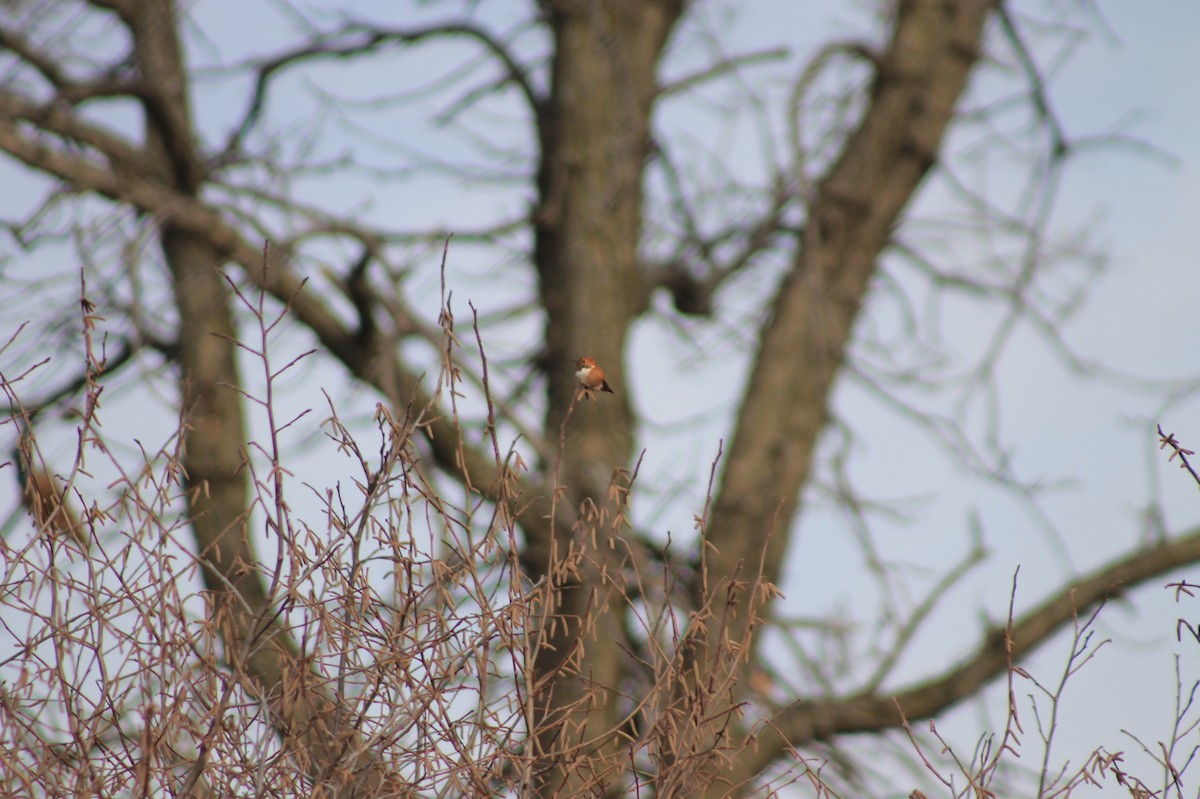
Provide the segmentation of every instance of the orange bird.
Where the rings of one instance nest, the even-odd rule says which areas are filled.
[[[595,391],[602,391],[610,393],[615,393],[608,384],[603,371],[593,358],[584,356],[576,360],[576,374],[581,388],[588,392]]]

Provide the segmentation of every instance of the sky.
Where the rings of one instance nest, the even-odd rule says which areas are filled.
[[[1187,443],[1200,444],[1200,406],[1190,394],[1176,401],[1168,391],[1199,375],[1192,321],[1200,285],[1192,237],[1200,211],[1200,104],[1194,101],[1200,4],[1180,0],[1149,4],[1098,2],[1089,32],[1050,76],[1049,95],[1069,136],[1120,134],[1140,143],[1085,151],[1067,167],[1053,219],[1062,236],[1078,228],[1108,256],[1105,270],[1084,280],[1088,300],[1058,332],[1074,351],[1138,381],[1079,377],[1029,327],[1018,327],[995,375],[995,401],[1002,409],[1001,436],[1018,473],[1055,485],[1035,510],[964,470],[850,379],[838,386],[833,413],[856,430],[847,471],[866,496],[893,501],[906,518],[873,517],[879,552],[924,586],[968,549],[973,524],[982,530],[991,557],[954,590],[898,667],[895,685],[915,680],[965,651],[987,620],[1003,618],[1015,570],[1020,569],[1017,608],[1029,608],[1070,574],[1082,573],[1147,541],[1142,508],[1159,498],[1170,532],[1200,524],[1200,493],[1156,448],[1154,421]],[[730,436],[731,414],[750,355],[737,325],[711,327],[649,319],[634,329],[625,363],[616,370],[639,410],[647,489],[636,510],[639,523],[661,535],[686,536],[720,441]],[[522,114],[499,100],[455,128],[429,124],[447,102],[424,98],[382,114],[368,130],[356,130],[338,107],[314,114],[311,90],[338,92],[338,103],[432,83],[438,66],[458,62],[462,45],[378,60],[370,68],[318,68],[309,82],[288,82],[268,114],[285,147],[301,152],[294,136],[322,135],[314,153],[325,158],[351,151],[366,162],[408,151],[413,160],[477,158],[478,144],[526,151]],[[1168,733],[1173,712],[1176,654],[1182,655],[1184,685],[1197,678],[1195,642],[1174,640],[1177,617],[1200,619],[1200,606],[1176,606],[1170,593],[1153,584],[1107,610],[1098,631],[1113,642],[1071,681],[1057,754],[1078,764],[1092,748],[1137,749],[1123,729],[1152,742]],[[761,93],[774,99],[822,40],[863,35],[871,29],[866,5],[817,1],[705,4],[665,67],[670,76],[704,60],[710,38],[731,53],[785,46],[793,55]],[[295,183],[299,194],[355,215],[413,230],[436,225],[452,231],[521,215],[529,193],[475,177],[426,176],[398,185],[382,185],[368,172],[333,184],[321,173]],[[871,590],[845,516],[821,492],[811,489],[786,570],[787,612],[804,617],[840,612],[869,627],[880,596]],[[765,151],[750,112],[727,113],[738,88],[725,86],[664,105],[655,126],[687,153],[717,157],[742,176],[762,171]],[[290,32],[280,5],[209,0],[190,4],[189,53],[201,65],[274,50]],[[511,253],[497,257],[463,245],[455,251],[456,303],[499,312],[529,288]],[[941,350],[967,363],[985,342],[996,316],[968,300],[934,305]],[[239,87],[214,70],[196,95],[196,115],[209,142],[215,144],[244,107]],[[294,412],[324,404],[311,387],[326,385],[338,402],[374,406],[369,394],[316,367],[303,367],[280,402]],[[169,393],[150,404],[126,391],[107,407],[106,430],[117,439],[145,436],[149,419],[170,422]],[[771,281],[768,271],[730,286],[720,299],[722,309],[748,323]],[[426,297],[437,294],[436,247],[411,246],[413,294]],[[970,706],[950,715],[947,724],[970,748],[985,711],[995,723],[998,705],[994,689],[986,709]],[[489,343],[499,357],[522,354],[536,325],[527,318],[503,327]],[[1063,666],[1069,642],[1061,637],[1032,658],[1029,671],[1049,682]],[[881,298],[867,304],[864,332],[895,330],[894,306]],[[489,0],[474,5],[474,13],[501,25],[526,7],[523,3]],[[0,281],[27,281],[38,262],[22,254],[0,265]],[[933,302],[902,264],[889,260],[886,270],[922,304]],[[932,184],[913,209],[932,218],[943,212],[944,194]],[[979,167],[1000,195],[1013,190],[1002,160]],[[386,19],[387,2],[344,3],[349,13]],[[11,301],[0,315],[0,339],[22,320],[20,305]],[[440,18],[444,5],[427,4],[405,23]],[[329,466],[317,450],[298,482]],[[103,111],[105,124],[129,125],[119,108]],[[545,42],[527,33],[522,46],[544,52]],[[0,211],[9,214],[22,193],[10,192]],[[27,179],[0,163],[0,180]],[[1017,4],[1043,12],[1064,3]],[[710,169],[698,158],[694,176],[700,182]],[[280,347],[301,351],[306,343],[298,337]],[[821,453],[832,458],[836,441],[826,441]],[[1078,271],[1054,286],[1074,287]],[[977,262],[980,253],[961,252],[964,262]],[[0,499],[16,506],[10,486]],[[235,12],[241,25],[222,25]]]

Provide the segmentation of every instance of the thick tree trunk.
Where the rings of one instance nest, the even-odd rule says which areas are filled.
[[[759,349],[741,404],[720,487],[707,532],[711,586],[742,585],[735,593],[744,609],[728,618],[719,636],[710,633],[701,649],[707,662],[717,662],[716,652],[727,640],[742,641],[751,635],[758,618],[748,610],[763,583],[778,583],[792,526],[821,432],[825,428],[830,395],[852,339],[854,323],[896,224],[936,159],[958,103],[981,52],[984,24],[992,7],[990,0],[903,0],[895,5],[891,39],[875,63],[876,73],[863,119],[848,137],[839,156],[819,182],[807,206],[806,233],[761,332]],[[748,762],[736,762],[712,783],[711,796],[724,796],[729,787],[755,776]]]
[[[551,94],[541,128],[540,203],[536,217],[535,257],[546,318],[545,366],[548,380],[547,435],[553,441],[566,422],[561,463],[553,483],[566,488],[560,501],[582,511],[574,529],[555,528],[552,540],[525,559],[535,577],[550,577],[539,610],[541,631],[535,657],[534,742],[540,762],[538,791],[545,796],[571,796],[584,785],[613,783],[627,769],[615,733],[623,711],[616,692],[623,678],[622,618],[628,600],[621,580],[623,548],[611,539],[620,534],[623,500],[607,488],[626,482],[634,436],[631,400],[621,377],[625,340],[641,294],[638,255],[642,213],[642,181],[659,58],[682,4],[662,1],[544,2],[555,42]],[[583,355],[593,356],[606,370],[617,395],[604,394],[593,401],[578,401],[574,360]],[[587,770],[574,770],[572,760],[587,757]]]
[[[266,704],[283,741],[312,778],[314,797],[408,796],[406,785],[387,770],[351,729],[337,729],[333,722],[338,700],[304,662],[290,633],[277,623],[276,603],[268,596],[248,529],[250,486],[245,460],[246,424],[240,394],[232,293],[220,271],[227,257],[206,237],[164,220],[158,227],[162,251],[171,276],[177,313],[179,387],[185,430],[182,465],[189,519],[212,600],[213,618],[225,642],[227,660],[234,673],[247,680],[246,689]],[[140,0],[128,6],[125,20],[133,33],[135,60],[147,87],[145,168],[158,182],[181,195],[196,198],[204,177],[192,134],[186,69],[178,37],[178,22],[172,0]],[[201,757],[193,777],[201,775],[205,747],[200,745]]]

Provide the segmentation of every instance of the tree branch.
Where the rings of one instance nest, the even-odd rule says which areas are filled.
[[[87,387],[90,381],[103,377],[113,377],[134,360],[134,356],[147,347],[171,357],[178,351],[175,343],[158,340],[148,340],[142,336],[135,340],[122,340],[114,353],[105,355],[93,371],[89,371],[78,374],[58,388],[31,402],[27,403],[25,415],[31,422],[44,409],[79,393]]]
[[[90,80],[82,81],[71,79],[63,69],[59,61],[39,49],[22,34],[9,28],[0,26],[0,51],[9,50],[40,74],[55,91],[55,102],[77,105],[88,99],[121,96],[145,98],[145,86],[139,82],[123,79],[116,76],[117,67],[111,67]]]
[[[287,253],[276,255],[269,269],[263,270],[261,250],[248,242],[213,209],[190,197],[174,192],[135,172],[111,172],[81,157],[56,150],[23,134],[14,120],[0,115],[0,149],[31,167],[65,181],[78,188],[130,206],[163,222],[169,221],[179,229],[203,236],[209,244],[243,269],[250,282],[262,288],[279,301],[288,304],[294,317],[308,327],[334,357],[341,361],[354,376],[380,390],[394,407],[430,407],[435,404],[429,393],[420,386],[420,379],[401,364],[394,353],[372,342],[366,346],[356,330],[350,330],[303,280],[286,268]],[[484,496],[496,500],[495,490],[504,475],[490,457],[473,447],[458,448],[458,433],[449,419],[436,413],[420,428],[440,468],[460,480],[483,489]],[[530,552],[548,552],[552,527],[543,498],[549,494],[526,480],[519,480],[517,492],[523,501],[520,522],[528,538]],[[562,503],[559,522],[569,528],[573,520],[570,509]],[[70,127],[90,128],[75,119]],[[537,565],[537,558],[526,565]]]
[[[722,59],[703,69],[662,85],[658,88],[658,96],[665,97],[681,93],[692,89],[708,81],[713,80],[752,64],[786,59],[791,54],[787,47],[776,47]]]
[[[852,733],[877,732],[901,725],[898,707],[909,721],[928,718],[977,693],[985,684],[1005,672],[1009,663],[1018,661],[1048,641],[1059,630],[1099,604],[1180,567],[1200,561],[1200,529],[1196,529],[1173,541],[1151,549],[1141,548],[1075,581],[1014,621],[1010,630],[998,626],[985,633],[974,654],[944,673],[928,681],[893,692],[862,694],[840,699],[796,702],[781,711],[779,715],[759,733],[757,753],[746,766],[750,775],[768,767],[789,748]]]
[[[892,38],[879,60],[868,108],[824,177],[816,183],[809,199],[803,240],[779,289],[744,394],[708,536],[714,552],[709,565],[715,578],[728,580],[749,564],[765,563],[763,580],[777,582],[789,536],[770,533],[774,517],[789,525],[798,507],[800,490],[807,481],[818,437],[826,425],[829,396],[848,349],[856,317],[896,222],[933,164],[970,72],[979,57],[984,21],[992,5],[986,0],[967,0],[949,4],[931,0],[898,3]]]
[[[783,177],[776,177],[768,205],[752,219],[737,219],[713,234],[705,234],[685,189],[682,177],[667,149],[656,142],[656,163],[662,171],[672,208],[683,230],[674,256],[663,262],[644,265],[641,270],[644,281],[643,311],[649,307],[649,295],[657,288],[667,289],[677,310],[684,315],[708,317],[714,312],[713,298],[724,282],[753,264],[759,254],[770,247],[786,227],[785,213],[797,196],[792,187]],[[726,253],[735,243],[738,248]]]
[[[7,50],[32,67],[54,88],[60,89],[70,84],[70,80],[65,76],[57,60],[40,51],[24,36],[8,27],[0,26],[0,50]]]
[[[23,119],[43,131],[64,138],[94,151],[105,157],[117,168],[136,170],[142,158],[142,152],[126,140],[96,125],[84,121],[69,108],[59,103],[40,104],[13,91],[0,90],[0,118],[16,134],[16,127],[8,124]],[[44,145],[38,145],[49,153],[54,152]]]
[[[317,36],[310,42],[259,62],[254,89],[242,120],[227,141],[223,152],[230,154],[239,151],[243,141],[261,117],[271,81],[290,67],[310,61],[328,59],[348,59],[395,45],[414,44],[429,39],[446,36],[460,36],[476,40],[500,62],[504,69],[505,79],[518,86],[535,118],[540,118],[545,100],[537,91],[527,70],[499,39],[481,27],[465,21],[410,29],[388,29],[360,23],[349,23],[337,30]]]
[[[1014,52],[1030,86],[1030,99],[1037,114],[1043,119],[1052,139],[1052,153],[1056,158],[1064,155],[1070,146],[1063,127],[1047,97],[1046,83],[1025,41],[1022,37],[1007,3],[1002,0],[996,4],[996,13],[1006,40],[1008,41]]]

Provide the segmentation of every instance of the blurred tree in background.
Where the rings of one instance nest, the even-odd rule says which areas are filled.
[[[898,0],[877,4],[872,30],[810,46],[740,50],[722,40],[723,10],[702,2],[644,0],[381,4],[369,14],[348,3],[234,5],[166,0],[16,1],[0,7],[0,149],[4,154],[3,372],[12,476],[27,510],[4,534],[1,784],[9,795],[370,796],[739,796],[795,784],[798,795],[904,795],[928,775],[897,785],[879,755],[920,762],[982,797],[1020,746],[1013,715],[995,741],[956,763],[902,732],[1006,679],[1021,679],[1020,659],[1063,629],[1075,629],[1072,664],[1094,654],[1089,617],[1118,585],[1123,590],[1200,559],[1200,535],[1169,537],[1075,580],[982,633],[959,629],[958,658],[909,683],[894,676],[922,623],[983,554],[981,541],[913,597],[874,553],[864,500],[841,482],[827,485],[848,510],[881,611],[862,655],[842,659],[848,632],[833,618],[788,625],[784,567],[825,438],[854,434],[830,403],[840,377],[853,378],[943,446],[959,464],[1024,498],[1031,487],[1010,469],[1001,443],[965,423],[991,396],[994,367],[1019,323],[1053,338],[1099,264],[1095,252],[1050,228],[1058,186],[1081,145],[1060,122],[1044,74],[1092,18],[1085,2],[1039,19],[1033,2]],[[658,531],[634,510],[640,493],[668,496],[670,476],[638,476],[647,432],[634,391],[671,403],[671,375],[639,389],[634,329],[651,321],[686,338],[726,342],[696,358],[746,356],[727,440],[702,442],[715,460],[693,531]],[[999,312],[982,357],[967,369],[945,369],[919,321],[924,294],[967,297]],[[717,116],[754,136],[753,157],[728,157],[686,130]],[[1129,779],[1100,752],[1077,773],[1028,764],[1046,797],[1088,777]],[[606,367],[616,395],[581,396],[573,362],[586,353]],[[1013,182],[986,192],[971,170],[983,153],[1002,161]],[[56,430],[78,431],[74,461],[56,461],[41,443]],[[911,212],[924,189],[950,208],[939,220]]]

